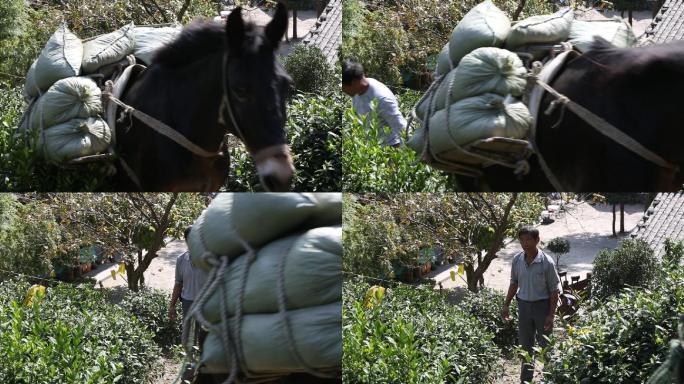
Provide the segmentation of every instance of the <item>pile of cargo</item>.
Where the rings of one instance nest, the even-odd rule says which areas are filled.
[[[210,330],[202,347],[200,369],[202,373],[270,376],[301,372],[318,372],[323,375],[340,373],[342,350],[341,319],[342,261],[341,193],[262,193],[258,194],[219,194],[195,222],[188,238],[188,247],[193,264],[209,273],[209,279],[190,314]]]
[[[420,124],[406,144],[418,153],[446,163],[458,163],[464,160],[463,147],[479,141],[492,138],[525,139],[534,120],[523,100],[523,96],[530,91],[528,79],[529,69],[520,57],[532,60],[544,60],[553,46],[567,41],[579,52],[586,52],[594,42],[594,36],[600,36],[617,47],[630,47],[637,42],[630,26],[620,18],[596,21],[586,21],[576,20],[574,11],[568,7],[550,15],[533,16],[513,24],[505,13],[488,0],[471,9],[454,29],[450,39],[439,54],[436,71],[437,79],[413,110],[413,118]]]
[[[120,61],[131,55],[149,65],[156,50],[174,39],[180,31],[180,27],[135,27],[132,23],[113,32],[83,41],[70,31],[63,23],[51,37],[28,71],[24,87],[24,94],[30,105],[21,123],[20,131],[36,141],[30,142],[47,161],[60,164],[81,157],[106,152],[112,143],[112,129],[105,121],[101,87],[104,79],[97,75],[101,68]]]

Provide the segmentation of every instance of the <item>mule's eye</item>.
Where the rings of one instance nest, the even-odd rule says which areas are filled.
[[[244,87],[236,87],[232,90],[234,95],[238,101],[242,101],[246,100],[248,96],[248,92],[246,88]]]

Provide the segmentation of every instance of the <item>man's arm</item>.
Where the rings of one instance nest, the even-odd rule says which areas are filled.
[[[544,329],[546,331],[550,331],[553,327],[553,323],[557,306],[559,295],[559,290],[550,293],[549,304],[549,312],[545,320]]]
[[[173,291],[171,296],[171,300],[169,305],[168,316],[171,321],[175,321],[176,317],[176,304],[180,297],[182,290],[183,284],[181,283],[176,282],[174,286]]]
[[[400,110],[396,97],[391,98],[389,97],[378,97],[378,105],[377,112],[379,117],[391,128],[392,132],[387,138],[391,141],[386,144],[396,144],[392,141],[401,140],[401,133],[406,127],[407,123]]]
[[[510,304],[517,291],[518,287],[517,283],[511,282],[509,286],[508,292],[503,306],[502,313],[502,317],[504,321],[509,321],[510,319]]]
[[[549,331],[553,328],[553,323],[559,297],[560,291],[562,287],[560,283],[560,279],[557,273],[555,265],[551,259],[546,271],[547,283],[547,287],[550,293],[549,300],[549,311],[545,320],[544,330]]]

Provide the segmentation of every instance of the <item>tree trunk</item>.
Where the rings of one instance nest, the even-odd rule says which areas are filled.
[[[513,14],[512,21],[517,21],[523,9],[526,4],[526,0],[520,0],[520,2],[517,7]]]
[[[620,232],[621,234],[625,233],[624,219],[624,215],[625,211],[624,212],[625,206],[625,204],[624,203],[620,203]]]
[[[297,10],[295,9],[294,8],[292,12],[293,14],[293,41],[297,39]]]
[[[479,287],[478,285],[481,275],[477,275],[472,265],[465,265],[464,268],[466,276],[467,286],[468,284],[468,290],[475,293],[479,292]]]
[[[615,204],[613,204],[613,236],[617,236],[617,233],[615,233]]]
[[[630,8],[628,11],[629,25],[632,26],[633,18],[633,10]]]

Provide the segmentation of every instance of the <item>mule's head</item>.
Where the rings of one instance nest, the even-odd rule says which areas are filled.
[[[286,119],[286,106],[285,99],[291,83],[290,78],[276,59],[275,52],[281,39],[287,31],[288,17],[286,7],[279,2],[272,20],[263,28],[243,22],[239,6],[227,18],[226,29],[227,55],[224,64],[224,94],[224,120],[230,132],[239,137],[247,147],[255,162],[263,187],[270,191],[288,190],[295,170],[287,143],[285,127]]]

